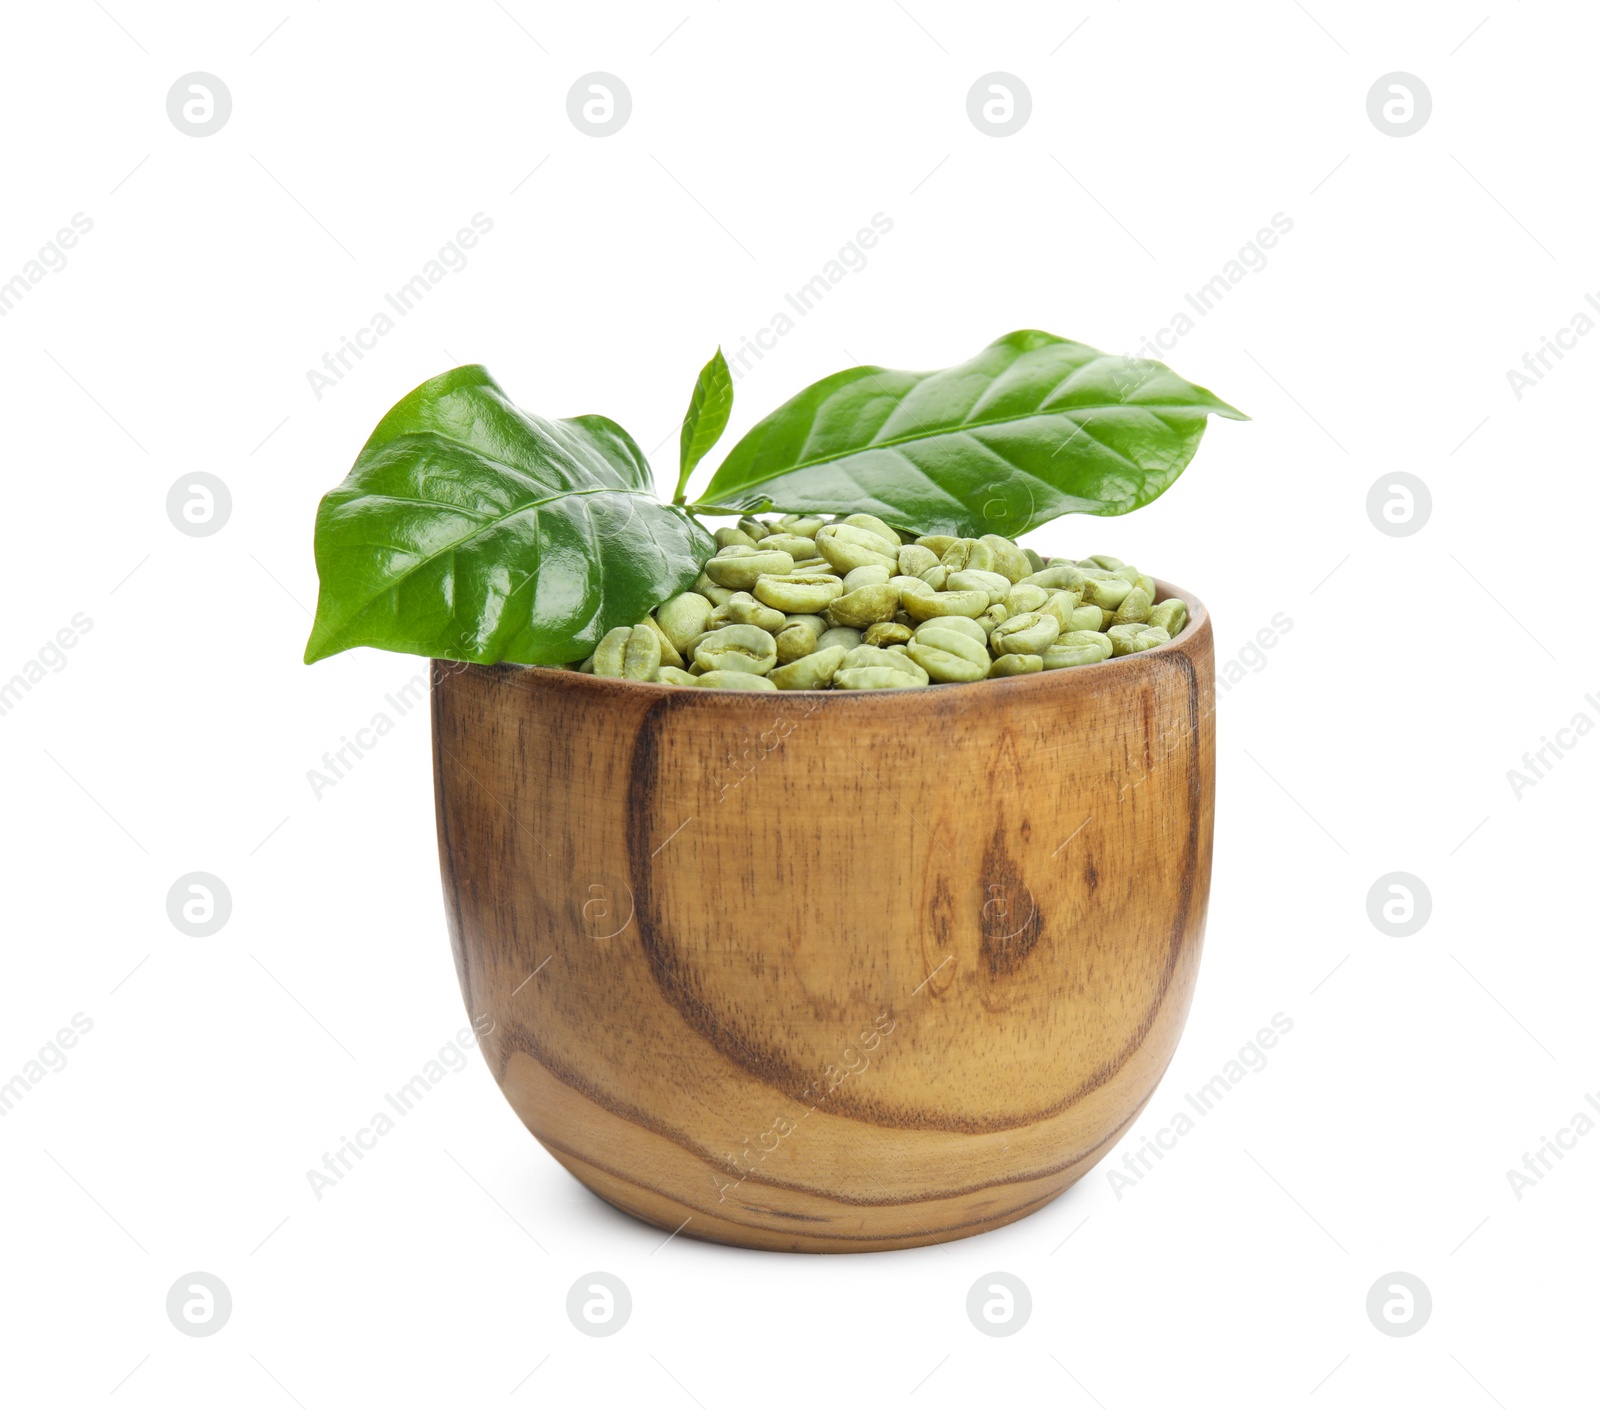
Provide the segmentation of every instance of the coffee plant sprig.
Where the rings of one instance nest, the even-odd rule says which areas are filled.
[[[519,410],[482,366],[461,366],[416,387],[380,420],[346,479],[319,504],[314,535],[320,598],[305,656],[307,663],[360,645],[476,663],[566,664],[589,656],[609,630],[634,623],[695,580],[716,544],[696,515],[767,512],[876,515],[892,526],[922,534],[1017,536],[1067,512],[1122,515],[1165,493],[1194,457],[1210,415],[1248,419],[1228,404],[1157,362],[1121,358],[1037,330],[1003,336],[966,363],[930,374],[857,366],[814,383],[756,424],[729,452],[695,503],[687,503],[689,477],[726,428],[734,396],[731,375],[720,349],[700,373],[680,434],[680,471],[673,503],[658,501],[648,460],[622,426],[598,414],[553,421]]]

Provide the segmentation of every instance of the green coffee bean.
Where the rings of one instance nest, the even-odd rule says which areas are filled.
[[[1010,615],[1017,615],[1042,609],[1051,596],[1051,591],[1036,585],[1019,583],[1011,588],[1004,601]]]
[[[1114,651],[1110,638],[1097,631],[1080,630],[1065,633],[1043,653],[1045,670],[1087,664],[1093,664],[1109,659]]]
[[[937,591],[944,589],[950,572],[942,563],[938,563],[916,575],[925,585]]]
[[[920,592],[907,589],[901,596],[901,604],[912,618],[920,621],[939,616],[951,615],[976,618],[989,607],[988,594],[984,591],[936,591],[930,588]]]
[[[819,529],[815,539],[816,550],[840,575],[861,566],[880,566],[892,572],[898,567],[898,545],[869,530],[847,524],[831,524]]]
[[[858,667],[849,669],[841,668],[832,676],[834,688],[850,690],[920,688],[928,684],[927,678],[919,679],[894,669],[881,667]]]
[[[749,593],[737,592],[725,606],[726,619],[731,622],[758,626],[769,632],[776,632],[782,628],[787,617],[784,612],[761,603]]]
[[[828,627],[818,636],[818,650],[826,649],[836,645],[851,649],[862,643],[862,631],[847,627]]]
[[[747,591],[753,588],[758,578],[764,574],[785,575],[792,573],[795,562],[789,553],[735,545],[721,551],[706,563],[704,572],[713,582],[728,589]]]
[[[1024,551],[1010,540],[996,534],[987,534],[980,537],[979,542],[989,547],[995,558],[995,571],[1003,574],[1011,584],[1017,582],[1034,571]]]
[[[907,654],[935,680],[981,680],[989,669],[989,644],[984,640],[973,640],[971,633],[953,621],[949,625],[929,623],[919,628],[906,648]]]
[[[975,636],[970,619],[949,619],[926,623],[917,629],[907,649],[916,659],[912,649],[919,646],[952,654],[975,664],[987,665],[989,654],[988,640]]]
[[[829,686],[846,654],[846,647],[833,646],[800,657],[773,670],[767,677],[779,690],[824,689]]]
[[[1111,640],[1105,633],[1091,630],[1077,630],[1064,633],[1058,640],[1057,645],[1074,646],[1096,646],[1104,649],[1108,658],[1111,650]]]
[[[714,606],[724,604],[732,594],[733,590],[715,584],[703,571],[691,586],[691,591],[704,598]]]
[[[871,587],[861,587],[833,600],[822,614],[836,627],[868,627],[881,621],[894,621],[894,613],[899,610],[899,593],[885,583],[879,583]]]
[[[580,673],[594,674],[594,657],[592,654],[582,662],[577,668]]]
[[[880,585],[865,586],[844,594],[829,605],[824,614],[833,625],[862,629],[874,623],[891,621],[899,605],[899,592],[885,583]]]
[[[917,576],[928,569],[939,565],[939,556],[930,549],[919,544],[909,544],[901,547],[897,556],[898,572],[903,575]]]
[[[791,626],[786,626],[775,635],[777,661],[781,665],[788,664],[817,650],[818,634],[807,622]]]
[[[1136,585],[1144,590],[1153,602],[1157,600],[1158,590],[1154,578],[1147,574],[1141,574]]]
[[[996,678],[1034,673],[1043,670],[1043,656],[1030,653],[1023,654],[1011,653],[997,657],[990,666],[989,677]]]
[[[1108,578],[1088,578],[1084,587],[1083,602],[1114,612],[1133,590],[1133,585],[1124,579],[1112,577]]]
[[[1116,571],[1116,576],[1121,577],[1130,584],[1130,591],[1138,588],[1141,576],[1139,570],[1132,565],[1128,565]],[[1151,594],[1153,602],[1155,594]]]
[[[618,627],[607,632],[596,648],[593,658],[594,663],[593,674],[608,678],[622,678],[625,668],[625,654],[632,636],[632,627]]]
[[[773,690],[777,688],[768,677],[744,671],[723,669],[719,670],[709,670],[697,677],[697,685],[702,688],[746,690]]]
[[[851,570],[844,575],[843,582],[845,593],[850,593],[861,587],[882,585],[888,583],[891,577],[890,571],[880,566],[869,565]]]
[[[1109,640],[1103,648],[1092,645],[1067,645],[1061,640],[1044,652],[1042,657],[1043,669],[1050,670],[1096,664],[1109,658],[1111,653]]]
[[[1106,624],[1107,613],[1103,609],[1090,605],[1083,605],[1073,610],[1066,628],[1074,631],[1087,630],[1100,632]]]
[[[933,618],[916,627],[914,631],[914,638],[919,639],[947,630],[956,632],[983,647],[987,647],[988,635],[980,625],[973,619],[958,616],[942,616]]]
[[[680,654],[686,651],[691,640],[705,630],[714,605],[708,598],[697,592],[689,591],[669,599],[656,610],[656,618],[663,631]]]
[[[1115,624],[1142,623],[1146,622],[1152,607],[1151,596],[1141,587],[1136,586],[1128,594],[1117,609],[1113,619]]]
[[[803,624],[810,626],[819,637],[828,627],[824,618],[819,614],[791,614],[786,617],[785,628]]]
[[[898,549],[902,542],[899,534],[884,521],[869,514],[857,513],[844,517],[844,524],[867,530],[888,541]]]
[[[1157,603],[1151,610],[1147,619],[1148,625],[1161,628],[1167,631],[1170,637],[1176,637],[1186,626],[1188,619],[1188,610],[1185,602],[1178,598],[1170,598]]]
[[[880,680],[880,673],[891,674],[900,678],[892,684],[927,685],[928,674],[908,655],[903,647],[879,648],[863,645],[849,651],[835,674],[835,684],[848,688],[878,688],[861,682]]]
[[[864,645],[884,647],[910,642],[913,631],[908,627],[892,621],[886,622],[879,621],[866,628],[863,638]]]
[[[709,634],[694,647],[694,661],[706,672],[742,671],[754,674],[765,674],[776,662],[776,641],[768,631],[752,625],[736,624],[721,628]]]
[[[789,553],[792,559],[798,561],[815,557],[815,546],[811,539],[800,536],[782,532],[771,534],[755,545],[763,551],[779,551]]]
[[[1106,633],[1112,644],[1112,656],[1122,656],[1149,649],[1170,639],[1168,634],[1163,628],[1131,623],[1111,626]]]
[[[945,591],[962,591],[981,590],[987,593],[990,605],[1003,601],[1012,586],[1011,581],[999,573],[976,569],[950,571],[945,584]]]
[[[946,683],[975,681],[983,678],[988,672],[990,657],[985,644],[973,641],[965,632],[948,628],[920,628],[906,649],[911,659],[924,669],[932,680]]]
[[[917,538],[915,542],[918,546],[925,547],[941,558],[946,551],[960,540],[958,536],[944,535],[926,535]]]
[[[1088,561],[1105,570],[1119,570],[1126,566],[1122,560],[1114,557],[1103,555],[1091,555]]]
[[[1062,630],[1061,622],[1052,614],[1045,612],[1035,612],[1009,617],[995,628],[990,638],[991,649],[997,655],[1019,654],[1038,655],[1056,641]]]
[[[994,551],[986,544],[976,539],[959,539],[941,555],[941,562],[953,572],[968,570],[993,571],[996,561]]]
[[[755,517],[751,516],[743,516],[737,522],[738,529],[748,535],[756,542],[772,532],[772,527]]]
[[[1063,631],[1071,629],[1073,615],[1078,606],[1078,594],[1075,590],[1058,589],[1046,590],[1048,594],[1043,607],[1037,610],[1047,611],[1056,618]]]
[[[1071,565],[1053,561],[1044,568],[1019,580],[1023,584],[1034,585],[1050,589],[1064,589],[1081,591],[1086,583],[1081,571]]]
[[[877,647],[866,645],[860,645],[848,651],[839,669],[891,669],[912,677],[920,683],[926,683],[927,677],[922,667],[902,649]]]
[[[763,575],[756,580],[752,593],[764,604],[789,614],[819,612],[843,593],[843,585],[839,578],[829,573],[795,573],[780,575]]]
[[[643,625],[654,631],[660,645],[660,658],[662,666],[683,667],[684,660],[672,641],[655,617],[647,617]]]
[[[661,666],[656,677],[658,682],[682,686],[694,686],[699,684],[701,677],[694,676],[690,671],[669,666]]]
[[[722,527],[715,530],[713,536],[719,549],[732,546],[757,547],[757,540],[740,528],[728,527]]]
[[[807,516],[785,515],[779,518],[778,527],[785,532],[810,539],[815,537],[816,532],[822,527],[825,521],[819,516]]]

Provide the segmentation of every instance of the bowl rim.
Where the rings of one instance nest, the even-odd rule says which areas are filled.
[[[991,691],[1031,685],[1036,688],[1041,681],[1055,680],[1091,683],[1107,679],[1107,673],[1184,649],[1209,621],[1209,611],[1198,596],[1164,580],[1155,579],[1161,599],[1172,597],[1183,599],[1190,613],[1184,629],[1169,641],[1146,650],[1084,666],[969,682],[941,683],[936,689],[880,688],[856,690],[811,689],[783,691],[720,689],[697,691],[667,682],[595,676],[561,667],[509,662],[483,664],[434,658],[435,680],[441,667],[450,674],[469,668],[501,674],[539,671],[568,683],[583,682],[576,688],[600,691],[644,692],[659,699],[688,698],[702,703],[721,698],[738,705],[769,697],[844,702],[863,699],[908,698],[913,700],[948,699],[951,692]]]

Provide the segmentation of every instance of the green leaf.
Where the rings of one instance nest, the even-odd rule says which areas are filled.
[[[701,369],[680,433],[680,471],[673,503],[684,503],[687,485],[693,470],[721,436],[727,425],[733,402],[733,385],[729,369],[719,346],[712,359]]]
[[[716,546],[706,531],[682,510],[658,503],[646,458],[625,430],[601,415],[550,422],[517,409],[482,366],[463,366],[422,384],[393,407],[374,431],[344,482],[320,501],[314,551],[320,580],[317,614],[304,657],[308,663],[358,645],[480,663],[561,664],[587,656],[608,629],[638,622],[664,599],[687,587]]]
[[[1042,332],[1025,329],[998,339],[966,364],[929,374],[859,366],[816,382],[756,425],[728,454],[701,498],[703,509],[805,513],[870,512],[897,526],[930,533],[1018,535],[1066,512],[1120,515],[1150,502],[1172,485],[1197,450],[1209,413],[1244,420],[1242,413],[1156,362],[1118,357]]]

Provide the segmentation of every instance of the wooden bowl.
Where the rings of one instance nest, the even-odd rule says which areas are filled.
[[[1213,848],[1213,634],[1202,603],[1164,583],[1191,605],[1190,624],[1168,645],[1094,666],[918,691],[776,693],[700,691],[550,670],[434,662],[432,699],[437,816],[443,883],[457,969],[469,1014],[492,1021],[483,1049],[512,1109],[565,1168],[606,1201],[666,1231],[755,1248],[823,1252],[883,1250],[949,1240],[1000,1226],[1042,1207],[1083,1176],[1129,1128],[1165,1071],[1186,1018],[1201,950]]]

